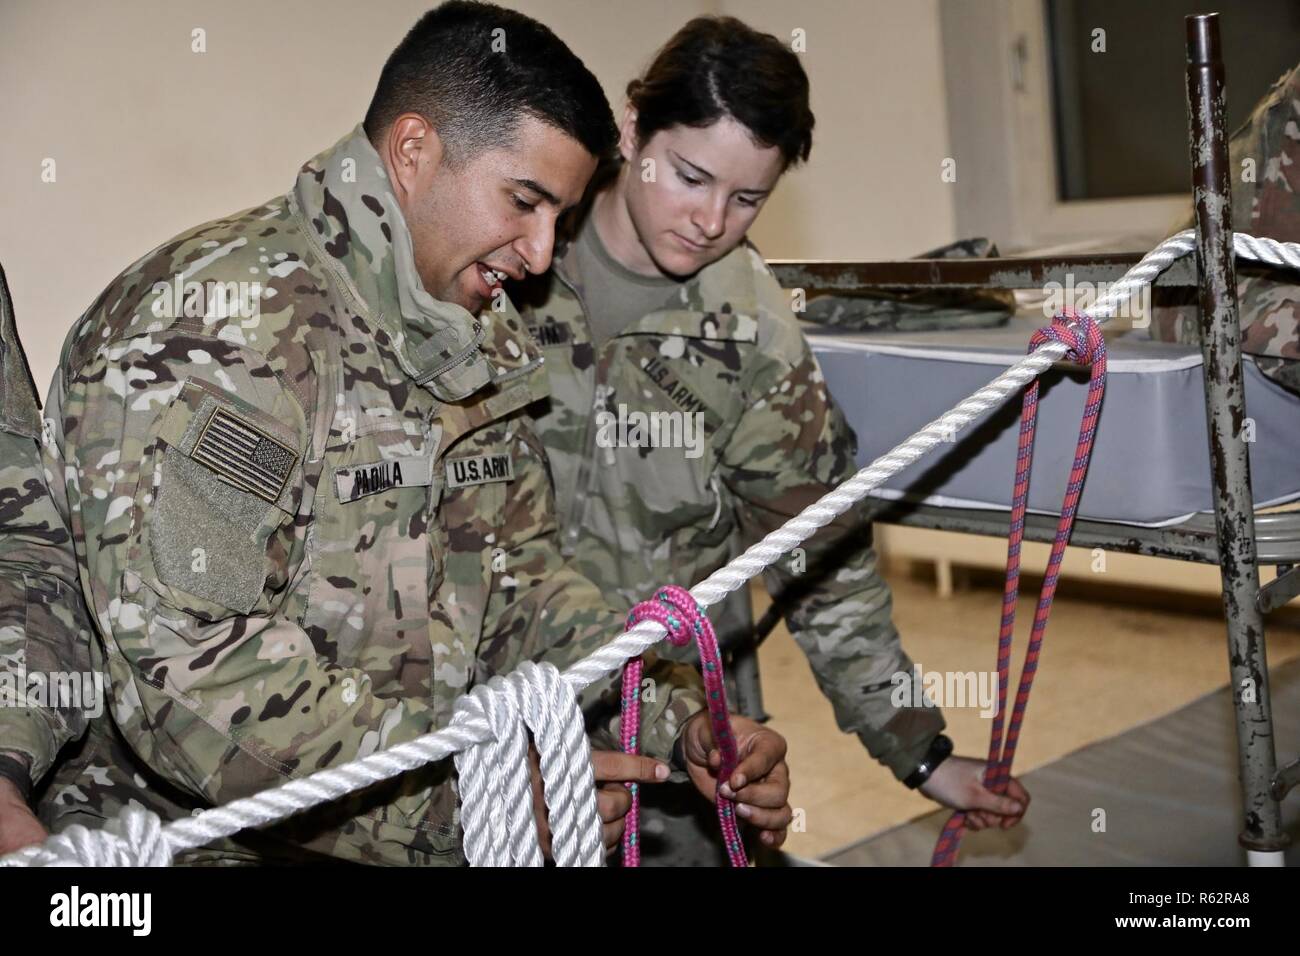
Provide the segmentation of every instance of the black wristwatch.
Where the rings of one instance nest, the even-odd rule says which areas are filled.
[[[934,771],[953,751],[953,742],[945,734],[938,734],[933,741],[921,761],[913,772],[903,780],[904,785],[913,790],[918,788],[928,781]]]

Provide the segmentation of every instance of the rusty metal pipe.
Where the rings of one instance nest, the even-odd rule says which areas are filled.
[[[1263,618],[1256,604],[1259,582],[1248,449],[1243,433],[1246,415],[1232,235],[1230,173],[1223,64],[1220,57],[1218,14],[1187,16],[1187,93],[1189,116],[1189,143],[1198,238],[1196,258],[1199,275],[1200,329],[1216,520],[1232,689],[1235,708],[1244,824],[1238,841],[1250,852],[1251,863],[1280,863],[1280,852],[1289,841],[1282,829],[1280,807],[1269,791],[1276,769]]]

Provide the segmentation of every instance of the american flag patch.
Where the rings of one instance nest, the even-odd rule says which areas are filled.
[[[190,457],[211,469],[224,481],[253,494],[273,504],[278,500],[298,457],[293,449],[223,409],[217,408],[206,423]]]

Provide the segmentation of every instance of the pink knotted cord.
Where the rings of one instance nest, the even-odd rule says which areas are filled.
[[[694,636],[699,652],[714,740],[722,758],[718,776],[719,786],[730,778],[738,763],[738,754],[729,719],[722,665],[715,634],[710,621],[687,590],[677,586],[666,586],[657,591],[654,599],[638,603],[628,615],[627,628],[643,620],[655,621],[668,629],[668,641],[682,647]],[[643,669],[642,658],[628,661],[623,674],[620,729],[623,752],[638,754],[640,718],[639,695]],[[747,859],[741,840],[733,801],[717,792],[716,807],[730,863],[734,867],[747,867]],[[626,783],[631,793],[632,802],[623,839],[623,866],[636,867],[640,862],[639,819],[639,783]]]
[[[1039,383],[1035,379],[1025,390],[1015,471],[1002,617],[998,643],[999,700],[991,731],[989,754],[983,781],[986,788],[999,796],[1006,792],[1011,776],[1011,768],[1057,586],[1059,570],[1071,532],[1093,445],[1106,382],[1106,349],[1100,326],[1088,315],[1067,311],[1053,318],[1051,326],[1035,331],[1028,350],[1032,351],[1051,339],[1069,346],[1065,358],[1091,367],[1091,375],[1075,455],[1034,618],[1020,682],[1004,742],[1002,729],[1008,691],[1010,656],[1019,591],[1020,551],[1023,538],[1038,404]],[[931,867],[953,866],[965,825],[965,811],[952,814],[935,845]]]

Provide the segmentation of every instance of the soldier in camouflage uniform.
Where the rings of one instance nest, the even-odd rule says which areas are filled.
[[[1300,65],[1278,79],[1230,141],[1230,168],[1232,172],[1232,223],[1235,231],[1290,242],[1300,241]],[[1243,263],[1238,268],[1238,294],[1243,353],[1252,355],[1263,373],[1291,390],[1300,393],[1300,285],[1294,276]],[[1200,340],[1198,310],[1195,304],[1154,309],[1151,335],[1158,340],[1197,344]],[[1179,229],[1195,227],[1194,217],[1189,217]]]
[[[92,761],[75,757],[82,780],[75,785],[77,798],[104,810],[92,823],[101,823],[131,801],[172,818],[190,812],[191,806],[165,796],[169,788],[154,778],[147,789],[133,780],[124,787],[110,783],[124,766],[148,773],[121,744],[109,719],[90,719],[103,713],[104,699],[52,694],[53,675],[69,675],[98,690],[106,678],[92,663],[93,630],[82,594],[71,534],[50,493],[51,476],[41,458],[39,439],[43,432],[38,399],[18,340],[11,299],[0,272],[0,351],[5,356],[0,381],[0,572],[0,856],[45,839],[46,830],[28,805],[38,784],[47,776],[64,746],[71,744],[78,754],[96,754]],[[248,852],[229,842],[218,859],[236,859]],[[188,859],[200,860],[214,856],[207,850],[191,854]]]
[[[693,585],[853,474],[856,438],[833,400],[784,292],[744,235],[784,169],[809,155],[812,123],[806,79],[797,57],[776,40],[730,18],[701,18],[688,24],[661,50],[645,77],[630,84],[620,146],[624,163],[596,193],[572,240],[558,250],[553,270],[519,295],[526,319],[545,356],[552,389],[537,422],[555,476],[563,548],[603,591],[629,605],[658,581]],[[944,720],[934,706],[895,706],[898,680],[911,681],[913,669],[891,622],[889,589],[877,571],[866,508],[858,506],[766,572],[765,579],[844,731],[857,733],[869,752],[897,777],[949,806],[973,810],[972,826],[1015,824],[1028,799],[1018,782],[1000,798],[982,787],[983,761],[957,757],[945,762]],[[722,643],[734,646],[753,632],[747,588],[710,610]]]
[[[60,769],[49,794],[51,828],[100,821],[129,799],[173,815],[184,808],[221,804],[445,726],[455,698],[473,684],[531,657],[565,666],[619,632],[622,618],[558,556],[549,468],[524,408],[547,394],[541,359],[499,281],[548,266],[556,214],[580,195],[612,124],[595,80],[553,35],[526,17],[486,5],[450,3],[425,16],[390,60],[380,84],[405,96],[426,76],[474,76],[492,86],[459,136],[443,96],[416,113],[377,93],[367,123],[303,167],[292,191],[259,207],[198,227],[150,252],[115,280],[70,332],[51,391],[49,472],[68,476],[51,491],[70,529],[100,640],[91,644],[93,665],[109,674],[111,720],[97,721],[81,754]],[[450,760],[246,840],[249,854],[312,852],[368,862],[429,864],[461,860]],[[648,715],[644,751],[664,758],[690,729],[692,776],[707,775],[711,744],[696,682],[652,660],[659,690]],[[755,727],[739,735],[751,746],[751,775],[784,774],[783,741]],[[620,786],[601,789],[607,846],[627,804]],[[624,763],[610,780],[661,779],[663,772]],[[511,54],[487,53],[496,27],[505,27]],[[217,855],[237,859],[241,849],[222,844]]]
[[[0,269],[0,673],[11,679],[0,685],[0,717],[5,731],[0,738],[0,855],[44,838],[45,831],[27,806],[33,780],[44,775],[62,743],[84,732],[87,710],[73,700],[28,697],[29,676],[88,672],[90,635],[68,531],[53,508],[39,456],[40,417],[37,397],[18,337],[5,277]]]

